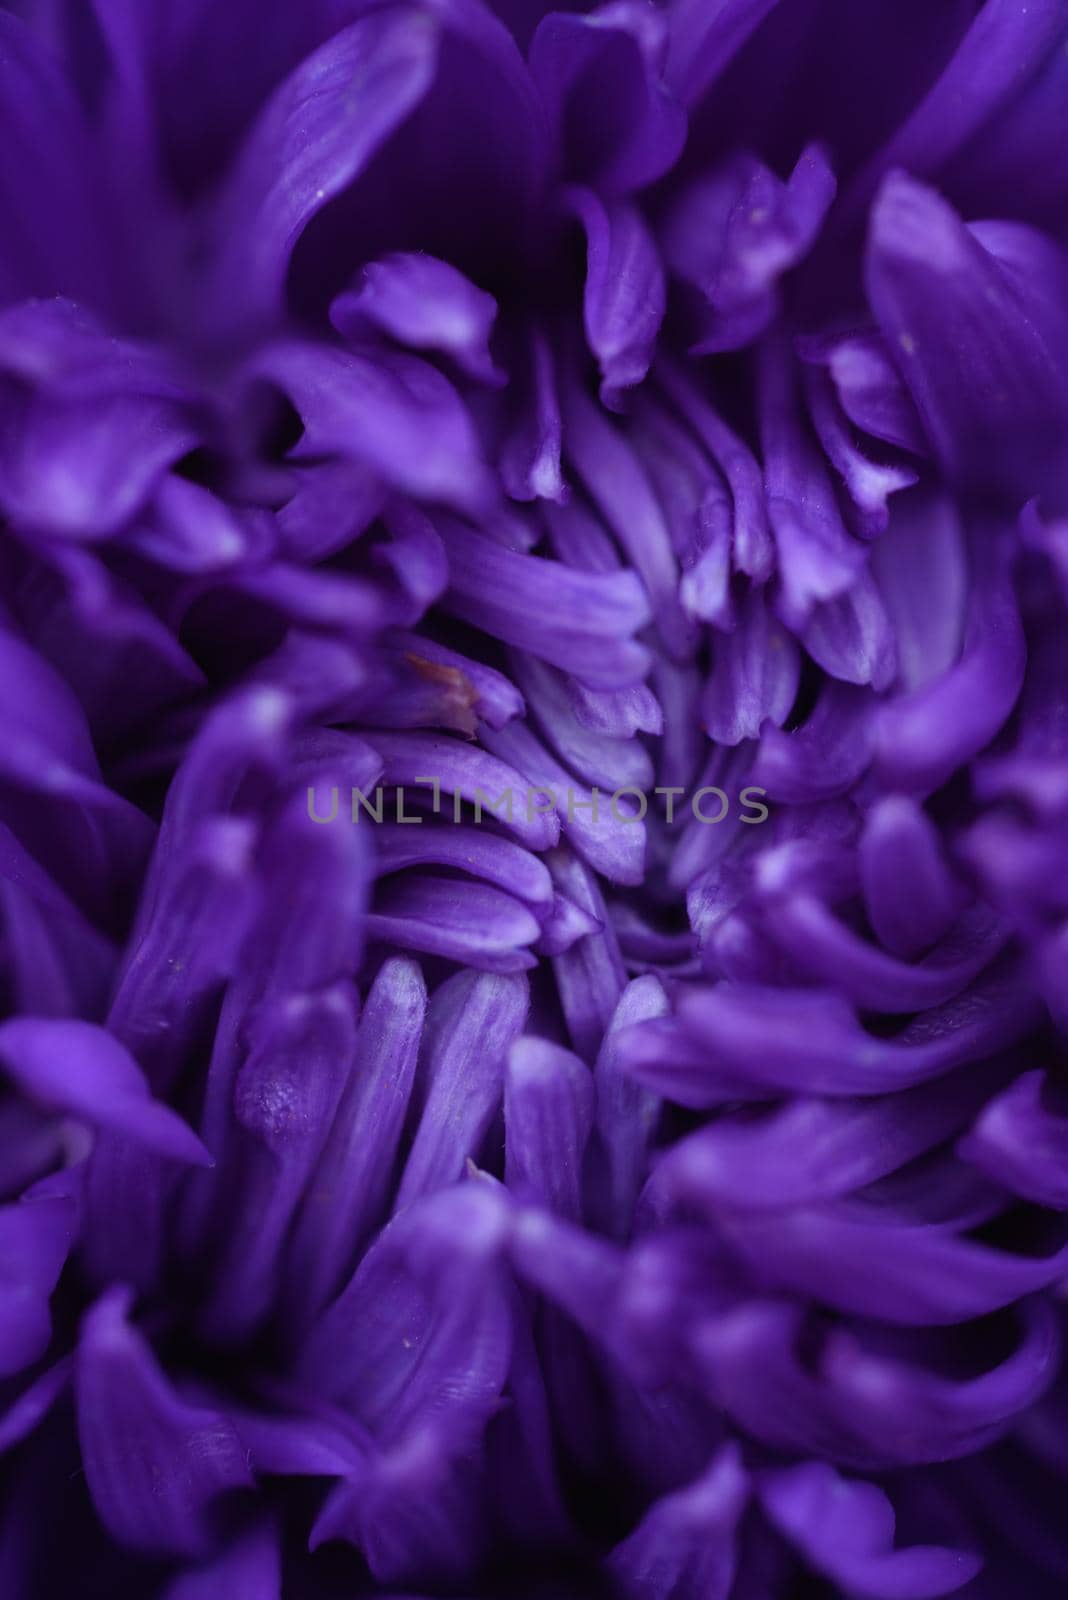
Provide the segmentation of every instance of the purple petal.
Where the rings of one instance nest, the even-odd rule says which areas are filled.
[[[954,176],[954,189],[961,188],[995,199],[993,215],[1035,209],[1063,195],[1063,173],[1053,153],[1061,149],[1059,114],[1063,105],[1063,83],[1058,80],[1058,69],[1063,70],[1063,19],[1055,5],[1015,5],[1012,0],[997,0],[979,11],[936,82],[856,183],[855,204],[869,197],[883,173],[895,165],[922,174],[948,169]]]
[[[519,973],[537,964],[527,948],[539,938],[540,925],[530,910],[516,898],[486,884],[458,881],[454,878],[415,873],[391,879],[379,888],[364,925],[369,939],[444,958],[490,973]]]
[[[82,1021],[20,1018],[0,1024],[0,1063],[28,1097],[44,1106],[125,1135],[172,1160],[210,1166],[210,1156],[191,1129],[168,1107],[152,1099],[137,1063],[114,1037],[103,1029]]]
[[[0,1207],[0,1376],[7,1377],[35,1363],[46,1351],[53,1332],[49,1300],[67,1258],[75,1230],[75,1207],[71,1201],[59,1199],[27,1199],[18,1204]]]
[[[897,1217],[886,1223],[877,1201],[869,1206],[842,1201],[774,1213],[766,1218],[728,1216],[721,1219],[720,1228],[758,1282],[822,1302],[837,1309],[898,1325],[947,1325],[990,1314],[1058,1279],[1064,1269],[1068,1246],[1043,1256],[1013,1254],[918,1220]],[[877,1276],[864,1268],[875,1259],[880,1263]]]
[[[0,93],[0,115],[7,132],[0,175],[0,201],[7,216],[20,218],[18,228],[7,232],[0,255],[0,295],[5,301],[26,295],[65,293],[93,298],[106,291],[106,267],[102,260],[89,149],[90,139],[77,98],[38,33],[6,10],[0,18],[0,37],[4,68]]]
[[[455,615],[498,638],[570,672],[592,688],[613,689],[629,687],[643,678],[648,664],[648,653],[631,638],[649,619],[649,606],[642,585],[633,572],[585,572],[555,562],[507,549],[488,538],[450,523],[444,530],[450,565],[450,590],[445,607]]]
[[[770,577],[774,564],[774,550],[761,468],[744,442],[722,419],[682,371],[662,361],[657,368],[657,378],[672,401],[719,465],[730,487],[734,501],[733,565],[760,583]]]
[[[429,12],[413,7],[400,7],[366,15],[335,35],[297,67],[277,89],[257,121],[216,202],[217,250],[207,316],[231,334],[238,322],[255,323],[278,312],[286,271],[295,243],[315,213],[351,183],[425,96],[436,71],[441,26]]]
[[[339,985],[310,996],[291,997],[264,1004],[246,1030],[248,1053],[236,1076],[232,1109],[236,1127],[225,1162],[220,1163],[219,1184],[224,1187],[227,1224],[215,1268],[216,1284],[203,1309],[202,1323],[214,1336],[229,1340],[246,1335],[263,1321],[281,1287],[282,1252],[289,1227],[330,1131],[338,1104],[355,1062],[355,1000],[347,987]]]
[[[312,1173],[288,1249],[291,1279],[298,1285],[303,1310],[317,1310],[350,1274],[359,1248],[384,1216],[412,1086],[426,1009],[426,987],[416,963],[395,957],[382,966],[368,994],[358,1035],[356,1062],[341,1097],[327,1143]]]
[[[760,1501],[776,1526],[816,1567],[858,1600],[932,1600],[962,1588],[981,1568],[980,1558],[968,1552],[924,1546],[893,1549],[894,1512],[883,1491],[870,1484],[841,1479],[829,1465],[814,1462],[766,1473],[759,1484]]]
[[[642,0],[613,0],[582,17],[555,13],[541,21],[530,47],[530,65],[558,133],[564,169],[570,180],[585,183],[601,193],[622,194],[649,184],[669,170],[681,151],[686,132],[686,114],[661,83],[661,72],[669,36],[664,16]]]
[[[211,1600],[223,1593],[231,1600],[282,1600],[281,1554],[277,1535],[268,1522],[258,1524],[226,1546],[221,1554],[202,1565],[182,1573],[172,1580],[163,1592],[162,1600]]]
[[[588,1067],[574,1055],[547,1040],[525,1035],[510,1046],[504,1088],[506,1186],[522,1200],[541,1203],[563,1216],[578,1220],[582,1209],[582,1168],[586,1145],[593,1122],[595,1093],[593,1079]]]
[[[188,1405],[177,1396],[160,1369],[143,1337],[128,1323],[128,1294],[117,1289],[98,1301],[84,1320],[76,1358],[76,1389],[79,1435],[87,1479],[97,1512],[112,1536],[123,1544],[152,1554],[203,1555],[211,1547],[213,1503],[226,1492],[251,1486],[252,1480],[244,1448],[231,1421],[219,1412]]]
[[[850,587],[863,560],[862,550],[849,537],[819,452],[805,430],[795,389],[791,356],[778,341],[767,340],[760,350],[760,412],[769,518],[775,535],[782,586],[781,611],[792,627],[802,625],[816,603],[835,599]]]
[[[591,866],[615,883],[638,884],[643,876],[646,833],[643,821],[644,796],[639,811],[634,795],[592,795],[573,779],[521,722],[516,722],[501,730],[484,734],[483,741],[495,756],[515,766],[527,781],[527,797],[543,795],[559,814],[562,832]]]
[[[1055,1084],[1039,1071],[1030,1071],[1022,1075],[983,1109],[972,1131],[958,1144],[959,1154],[1009,1190],[1040,1205],[1062,1210],[1068,1190],[1068,1142],[1064,1107],[1060,1105]]]
[[[741,1208],[762,1211],[803,1205],[849,1193],[895,1171],[941,1143],[965,1125],[990,1091],[991,1075],[971,1070],[899,1094],[866,1100],[823,1100],[801,1094],[751,1119],[722,1118],[680,1142],[661,1160],[652,1182],[658,1194],[699,1206],[714,1217],[719,1209]]]
[[[567,457],[609,526],[615,533],[647,590],[663,648],[672,659],[686,659],[692,651],[693,637],[677,599],[678,571],[670,533],[641,461],[622,434],[612,425],[577,382],[567,382],[563,394]]]
[[[920,455],[928,453],[926,439],[912,400],[881,336],[872,331],[799,339],[797,348],[803,360],[826,367],[842,412],[855,427],[879,440]]]
[[[913,486],[918,480],[918,471],[904,464],[876,460],[857,443],[854,429],[838,403],[829,377],[821,370],[811,367],[806,370],[805,386],[810,416],[827,456],[844,481],[853,502],[860,513],[858,530],[864,537],[873,538],[884,532],[889,522],[888,498]]]
[[[443,685],[452,688],[474,714],[494,729],[524,713],[523,697],[509,679],[489,666],[453,651],[433,640],[412,634],[398,632],[392,635],[392,644],[402,651],[405,665],[426,683]],[[386,727],[394,725],[386,717],[382,722]],[[458,731],[475,732],[465,727]]]
[[[725,219],[720,255],[708,280],[701,286],[708,300],[695,353],[710,353],[742,347],[765,333],[779,310],[778,279],[801,262],[813,246],[836,192],[836,181],[823,148],[815,144],[804,151],[785,184],[768,169],[758,164]]]
[[[523,901],[540,920],[549,915],[553,899],[552,881],[547,869],[539,858],[515,843],[483,829],[454,824],[430,828],[417,834],[409,828],[384,823],[375,833],[376,872],[385,874],[423,865],[448,867],[485,881]]]
[[[587,274],[584,301],[584,319],[587,341],[601,371],[600,399],[612,410],[622,410],[627,391],[642,383],[648,373],[666,306],[666,286],[655,241],[637,207],[622,201],[605,204],[591,190],[575,189],[568,191],[568,204],[581,222],[587,238]]]
[[[741,605],[736,626],[731,633],[717,633],[714,638],[711,675],[702,700],[703,723],[710,738],[718,744],[732,746],[759,737],[766,723],[781,727],[793,706],[799,681],[800,665],[797,647],[792,637],[771,617],[761,591],[753,589]]]
[[[1024,636],[1011,580],[995,557],[993,571],[983,574],[973,594],[961,658],[938,678],[880,708],[876,728],[876,762],[884,782],[906,792],[929,792],[941,786],[956,768],[964,765],[989,743],[1011,713],[1023,681],[1026,653]]]
[[[626,1238],[630,1231],[639,1190],[644,1179],[649,1149],[659,1117],[660,1100],[628,1075],[618,1046],[621,1029],[666,1014],[669,1005],[660,981],[650,974],[633,979],[624,991],[610,1021],[594,1065],[596,1108],[594,1133],[588,1161],[588,1190],[591,1215],[614,1237]]]
[[[771,799],[794,804],[825,800],[849,790],[871,763],[876,702],[870,694],[836,681],[825,683],[812,714],[801,728],[789,733],[766,727],[751,775],[752,783],[764,787]]]
[[[400,1183],[397,1200],[398,1208],[456,1181],[463,1173],[468,1159],[475,1159],[503,1097],[505,1060],[509,1047],[522,1030],[529,1005],[528,985],[522,976],[491,976],[467,972],[454,975],[437,990],[428,1009],[420,1067],[420,1115]]]
[[[779,0],[738,0],[733,4],[708,5],[705,0],[679,0],[674,9],[671,51],[668,68],[668,80],[686,105],[691,105],[702,97],[777,4]]]
[[[652,760],[644,745],[632,737],[616,737],[596,731],[580,718],[580,707],[568,681],[558,672],[530,657],[517,655],[513,662],[514,675],[529,707],[566,769],[593,786],[600,786],[610,793],[627,786],[651,790],[654,775]]]
[[[290,397],[305,427],[299,450],[302,455],[334,454],[364,463],[389,484],[419,499],[441,501],[477,515],[493,507],[496,492],[482,459],[471,418],[452,384],[429,363],[408,355],[380,351],[371,356],[322,345],[294,341],[273,345],[256,357],[249,375],[274,382]]]
[[[561,476],[561,448],[562,426],[556,389],[553,351],[545,336],[535,329],[531,332],[526,392],[519,402],[516,416],[502,447],[500,466],[502,481],[509,496],[519,501],[546,500],[560,502],[568,495]]]
[[[1036,998],[1013,971],[995,968],[961,996],[916,1018],[890,1040],[871,1035],[860,1026],[854,1013],[835,992],[722,984],[713,989],[691,990],[680,1001],[683,1034],[659,1038],[652,1023],[630,1031],[622,1042],[631,1069],[643,1081],[688,1105],[718,1104],[724,1083],[736,1092],[741,1081],[765,1089],[847,1095],[879,1094],[921,1084],[958,1065],[985,1058],[1023,1035],[1036,1017]]]
[[[915,802],[900,795],[883,799],[868,812],[860,844],[859,857],[867,914],[880,943],[900,958],[913,959],[929,949],[947,934],[963,905],[963,891],[947,863],[937,828]]]
[[[560,835],[556,818],[545,812],[528,809],[524,776],[505,758],[498,760],[493,753],[459,741],[419,734],[375,733],[371,734],[375,748],[384,760],[384,782],[405,787],[432,787],[436,780],[443,795],[453,795],[491,811],[527,848],[539,852],[552,846]],[[511,794],[512,804],[507,806],[503,797]],[[487,735],[487,742],[496,735]]]
[[[549,855],[548,864],[558,890],[595,921],[598,930],[580,939],[553,960],[554,977],[571,1040],[576,1051],[585,1059],[593,1059],[627,981],[622,957],[594,874],[563,845]]]
[[[500,384],[505,377],[494,364],[490,352],[490,340],[497,312],[496,301],[447,263],[425,254],[396,253],[364,267],[355,285],[333,301],[330,319],[343,337],[357,341],[371,329],[378,329],[409,349],[437,351],[450,357],[461,371],[477,381]]]
[[[939,459],[952,479],[967,488],[1004,493],[1016,506],[1037,492],[1061,493],[1066,487],[1061,442],[1068,422],[1068,383],[1063,372],[1068,345],[1068,315],[1065,311],[1068,261],[1046,237],[1019,225],[991,224],[968,229],[942,197],[900,173],[886,179],[872,213],[867,269],[868,292],[875,314],[911,391]]]
[[[416,1437],[427,1426],[442,1431],[452,1447],[460,1451],[476,1436],[495,1409],[509,1370],[512,1304],[500,1275],[509,1217],[501,1195],[482,1179],[440,1192],[396,1217],[366,1255],[350,1284],[326,1314],[304,1349],[303,1366],[308,1382],[344,1403],[385,1445]]]
[[[729,1600],[736,1569],[736,1532],[748,1498],[748,1484],[737,1445],[728,1445],[719,1453],[699,1480],[657,1500],[635,1530],[610,1554],[607,1565],[627,1600]]]
[[[968,554],[957,509],[946,496],[916,493],[895,501],[889,527],[873,549],[872,562],[882,597],[892,623],[896,645],[899,685],[907,691],[914,691],[945,674],[958,659],[965,630],[968,601]]]

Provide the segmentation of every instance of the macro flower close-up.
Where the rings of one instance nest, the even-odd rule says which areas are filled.
[[[0,0],[0,1600],[1061,1600],[1068,1591],[1068,1373],[1062,1353],[1068,1281],[1068,0],[621,0],[554,11],[534,0]]]

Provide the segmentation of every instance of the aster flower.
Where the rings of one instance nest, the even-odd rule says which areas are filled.
[[[1068,555],[1068,8],[1063,3],[631,0],[554,13],[529,0],[311,0],[271,6],[21,0],[0,10],[0,974],[0,1454],[0,1591],[16,1596],[619,1596],[626,1600],[1057,1596],[1068,1568],[1058,1508],[1068,1467],[1060,1351],[1068,1245],[1064,682]]]

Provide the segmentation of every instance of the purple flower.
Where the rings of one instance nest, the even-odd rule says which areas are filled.
[[[1008,0],[627,0],[551,14],[533,0],[166,0],[18,0],[0,10],[0,1387],[0,1591],[6,1599],[411,1596],[650,1600],[928,1599],[1064,1593],[1068,1401],[1059,1355],[1068,1267],[1068,879],[1068,3]]]

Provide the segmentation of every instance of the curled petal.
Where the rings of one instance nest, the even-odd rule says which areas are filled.
[[[859,861],[867,914],[880,943],[902,959],[914,959],[944,937],[963,908],[963,890],[947,862],[937,829],[917,803],[905,796],[892,796],[878,802],[868,813],[859,847]]]
[[[435,367],[417,357],[384,351],[363,355],[329,346],[293,341],[272,346],[256,357],[249,375],[275,382],[290,397],[304,425],[300,453],[337,455],[366,464],[387,483],[419,499],[445,502],[476,516],[492,508],[496,492],[481,454],[472,421],[455,388]]]
[[[473,660],[428,638],[397,632],[391,636],[392,644],[401,651],[404,666],[425,684],[452,690],[466,705],[469,722],[472,714],[496,729],[524,712],[523,697],[507,677],[479,661]],[[476,728],[465,726],[458,731],[474,733]],[[394,726],[390,718],[382,717],[384,726]]]
[[[933,1600],[962,1588],[981,1568],[981,1560],[971,1553],[938,1547],[915,1546],[893,1549],[894,1512],[885,1494],[873,1485],[840,1478],[830,1466],[814,1462],[766,1473],[757,1489],[766,1513],[785,1536],[802,1551],[808,1560],[858,1600]]]
[[[875,537],[885,531],[889,521],[889,496],[914,486],[918,480],[917,470],[902,463],[877,461],[857,443],[854,431],[836,399],[830,380],[822,371],[808,368],[805,385],[810,416],[827,456],[841,476],[860,515],[858,531],[865,537]]]
[[[804,426],[795,389],[790,356],[778,340],[770,338],[760,348],[760,417],[764,454],[768,515],[775,535],[782,586],[781,610],[790,626],[802,626],[818,602],[833,600],[852,586],[864,558],[862,550],[849,536],[821,458]]]
[[[1017,507],[1037,492],[1062,497],[1066,487],[1062,442],[1068,419],[1068,382],[1063,371],[1068,344],[1068,316],[1065,312],[1068,261],[1047,238],[1020,225],[985,225],[969,230],[940,195],[898,172],[886,179],[873,211],[867,270],[868,295],[943,466],[954,480],[966,488],[1004,493]]]
[[[562,668],[593,688],[620,689],[639,682],[648,667],[648,653],[631,636],[649,620],[649,602],[635,573],[580,571],[555,562],[509,550],[480,534],[449,524],[444,531],[450,566],[450,589],[445,606],[454,614],[502,640]]]
[[[651,364],[657,335],[666,309],[666,286],[655,241],[637,207],[623,201],[607,204],[587,189],[569,191],[569,204],[580,219],[587,237],[587,275],[584,302],[584,317],[587,340],[601,370],[600,400],[613,410],[620,410],[625,393],[643,381]]]
[[[157,1364],[145,1340],[128,1322],[128,1295],[115,1290],[97,1302],[84,1321],[76,1358],[76,1393],[79,1433],[88,1484],[99,1516],[116,1540],[151,1554],[206,1555],[212,1538],[212,1513],[217,1499],[228,1491],[250,1487],[252,1479],[244,1448],[232,1422],[219,1412],[187,1404],[178,1397]]]
[[[724,421],[698,390],[693,387],[684,372],[665,361],[659,361],[656,375],[664,390],[722,470],[734,500],[733,566],[759,583],[769,578],[774,567],[774,546],[761,468],[746,444]]]
[[[497,384],[505,377],[493,364],[489,344],[497,309],[496,302],[448,263],[422,253],[396,253],[364,267],[355,285],[333,301],[330,320],[343,336],[357,341],[369,329],[377,329],[411,349],[437,351],[450,357],[469,378]]]
[[[633,737],[613,735],[598,731],[581,719],[582,704],[562,675],[530,657],[517,655],[513,665],[514,675],[524,694],[526,701],[566,768],[591,785],[606,788],[610,793],[627,786],[648,790],[653,783],[653,764],[646,747]]]
[[[767,909],[769,933],[799,970],[813,982],[835,983],[840,993],[861,1009],[890,1013],[916,1012],[949,1001],[986,968],[1008,941],[1010,931],[1002,919],[980,906],[964,913],[943,942],[913,966],[895,959],[862,939],[837,918],[812,894],[772,898]]]
[[[892,786],[907,792],[931,792],[987,745],[1012,712],[1023,682],[1026,659],[1025,639],[1011,581],[1006,571],[996,569],[983,576],[973,598],[960,659],[939,677],[881,706],[876,723],[876,763],[881,777]]]
[[[304,61],[276,91],[264,109],[218,199],[215,225],[219,239],[209,315],[229,329],[236,318],[254,323],[277,312],[292,248],[314,214],[352,182],[427,93],[437,66],[441,28],[428,10],[402,6],[366,15],[338,33]]]
[[[800,339],[797,348],[803,360],[826,368],[838,403],[849,422],[874,438],[919,455],[927,454],[927,445],[922,425],[909,392],[891,358],[885,340],[876,332],[859,332]]]
[[[517,413],[502,447],[501,464],[502,481],[509,496],[520,501],[546,500],[560,503],[568,496],[561,474],[562,425],[555,379],[555,367],[552,348],[542,333],[535,329],[531,334],[526,392],[518,405]]]
[[[786,183],[758,163],[727,217],[722,237],[722,252],[708,281],[702,286],[708,300],[695,353],[710,353],[742,347],[765,333],[779,310],[778,279],[804,259],[815,241],[836,192],[836,181],[823,148],[815,144],[804,151]]]
[[[425,735],[373,733],[374,746],[384,760],[384,781],[404,787],[419,785],[432,787],[436,781],[442,794],[451,794],[493,813],[528,848],[537,852],[551,847],[559,838],[559,825],[555,816],[528,807],[524,777],[505,755],[502,759],[461,741]]]
[[[698,1205],[713,1215],[720,1208],[741,1208],[762,1211],[808,1204],[852,1192],[892,1172],[940,1144],[964,1126],[990,1092],[991,1074],[972,1069],[899,1094],[865,1099],[825,1100],[802,1094],[750,1119],[721,1118],[680,1142],[660,1162],[652,1182],[657,1195]]]
[[[389,874],[406,868],[427,865],[448,867],[485,881],[523,901],[541,921],[549,915],[553,900],[552,881],[547,869],[539,858],[512,841],[482,829],[453,824],[417,831],[384,823],[375,833],[375,863],[378,874]]]
[[[765,729],[752,772],[753,784],[764,787],[771,799],[794,804],[827,800],[850,789],[868,768],[872,757],[873,725],[876,703],[873,696],[854,687],[833,680],[824,686],[813,712],[801,728],[787,734],[773,727]]]
[[[693,648],[693,631],[683,617],[677,596],[678,572],[670,532],[643,465],[623,434],[613,426],[576,381],[563,384],[563,403],[568,458],[645,585],[664,649],[672,659],[687,659]]]
[[[683,1029],[665,1034],[653,1023],[631,1030],[621,1044],[632,1069],[642,1081],[689,1105],[718,1105],[726,1087],[737,1093],[742,1082],[758,1088],[839,1095],[868,1095],[912,1087],[936,1077],[956,1066],[982,1059],[1024,1035],[1037,1016],[1037,997],[1011,966],[996,965],[960,996],[915,1018],[894,1038],[878,1038],[861,1027],[854,1011],[835,992],[725,984],[686,992],[678,1004]]]
[[[168,1107],[152,1099],[139,1066],[121,1044],[104,1029],[83,1021],[19,1018],[0,1024],[0,1061],[9,1075],[30,1098],[49,1108],[123,1134],[172,1160],[210,1166],[211,1158],[190,1128]]]
[[[1068,1201],[1068,1127],[1063,1109],[1058,1102],[1056,1086],[1040,1071],[1025,1072],[982,1110],[973,1128],[958,1146],[961,1155],[1012,1192],[1041,1205],[1061,1210]]]
[[[948,1325],[987,1315],[1055,1281],[1063,1273],[1068,1245],[1041,1256],[1013,1254],[911,1219],[880,1220],[879,1207],[841,1201],[757,1217],[755,1213],[721,1218],[720,1227],[758,1281],[846,1311],[898,1325]],[[865,1271],[865,1263],[879,1261],[878,1275]]]
[[[347,988],[339,985],[310,996],[288,997],[276,1004],[266,1003],[249,1029],[249,1052],[234,1081],[233,1114],[238,1129],[220,1173],[229,1224],[219,1253],[214,1291],[204,1309],[203,1322],[217,1336],[231,1339],[249,1332],[263,1320],[280,1286],[284,1241],[307,1182],[315,1168],[355,1059],[355,1001]]]
[[[672,167],[685,141],[686,119],[682,108],[660,81],[669,32],[665,16],[643,0],[613,0],[583,16],[554,13],[542,20],[531,44],[530,65],[557,131],[564,171],[571,180],[586,183],[600,193],[623,194],[652,182]]]
[[[532,912],[518,900],[487,884],[465,883],[424,873],[394,878],[379,890],[365,924],[368,938],[467,964],[486,972],[517,973],[536,965],[528,949],[539,937],[540,927]]]

